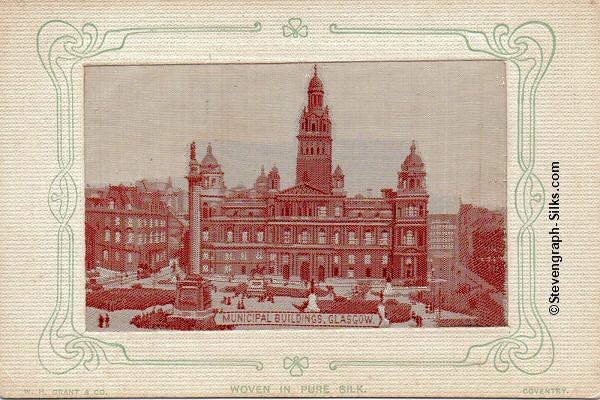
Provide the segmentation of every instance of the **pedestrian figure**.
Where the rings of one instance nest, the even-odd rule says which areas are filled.
[[[98,319],[98,326],[99,328],[103,328],[104,326],[104,319],[102,314],[99,314]]]
[[[105,320],[105,327],[110,327],[110,319],[108,313],[106,313]]]

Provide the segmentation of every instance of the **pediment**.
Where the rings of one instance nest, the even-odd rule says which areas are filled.
[[[320,190],[305,183],[299,184],[284,190],[278,193],[284,195],[326,195],[326,193]]]

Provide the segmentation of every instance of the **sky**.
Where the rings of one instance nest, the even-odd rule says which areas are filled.
[[[184,187],[189,157],[189,144],[195,139],[200,160],[209,141],[224,171],[226,186],[231,187],[241,184],[251,188],[263,164],[267,170],[274,164],[279,168],[283,188],[294,185],[298,127],[300,112],[307,102],[306,90],[313,71],[312,63],[288,63],[284,64],[213,64],[86,66],[84,70],[85,180],[90,185],[129,183],[141,178],[165,180],[170,175],[178,186]],[[334,169],[338,163],[346,174],[346,187],[349,195],[366,194],[368,188],[378,195],[381,188],[396,188],[397,174],[413,139],[426,166],[431,212],[455,212],[459,200],[494,209],[506,207],[506,103],[505,64],[500,61],[415,61],[409,62],[359,62],[317,63],[332,121]]]

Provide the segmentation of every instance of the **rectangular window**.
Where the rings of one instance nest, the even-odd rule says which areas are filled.
[[[299,242],[305,244],[307,244],[309,241],[309,234],[307,230],[303,230],[299,238]]]
[[[335,208],[335,215],[336,217],[340,217],[342,213],[342,211],[341,207],[337,206]]]
[[[340,260],[340,259],[339,255],[334,255],[333,260],[334,264],[339,264]]]
[[[380,241],[380,245],[387,245],[388,243],[389,238],[388,233],[387,231],[383,231],[381,234]]]
[[[259,242],[263,242],[264,240],[264,232],[262,231],[258,231],[257,234],[257,241]]]
[[[319,231],[318,238],[319,245],[320,244],[325,244],[326,238],[326,236],[325,231]]]
[[[240,257],[241,260],[247,260],[247,253],[245,252],[241,252]]]
[[[352,245],[358,244],[357,243],[356,234],[354,231],[350,231],[348,234],[348,243]]]
[[[203,241],[205,242],[209,241],[209,232],[208,230],[204,230],[203,233]]]
[[[382,258],[382,264],[387,265],[388,263],[388,255],[383,255]]]
[[[243,231],[242,234],[242,242],[248,242],[248,233],[247,231]]]
[[[355,264],[356,260],[355,255],[353,254],[349,254],[348,257],[348,263],[351,264]]]
[[[318,207],[318,216],[321,217],[326,217],[327,215],[327,208],[325,206],[322,206]]]
[[[367,264],[371,264],[372,259],[370,254],[366,254],[364,257],[364,263]]]
[[[364,238],[366,246],[367,245],[372,245],[373,243],[373,236],[372,232],[368,231],[369,232],[365,232],[365,238]]]
[[[203,252],[203,260],[208,260],[209,258],[209,253],[207,252]]]

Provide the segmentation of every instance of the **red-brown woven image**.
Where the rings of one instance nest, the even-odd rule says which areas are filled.
[[[506,325],[507,290],[506,201],[506,95],[504,63],[492,61],[408,62],[85,66],[85,250],[87,330],[99,331],[371,328],[482,327]]]

